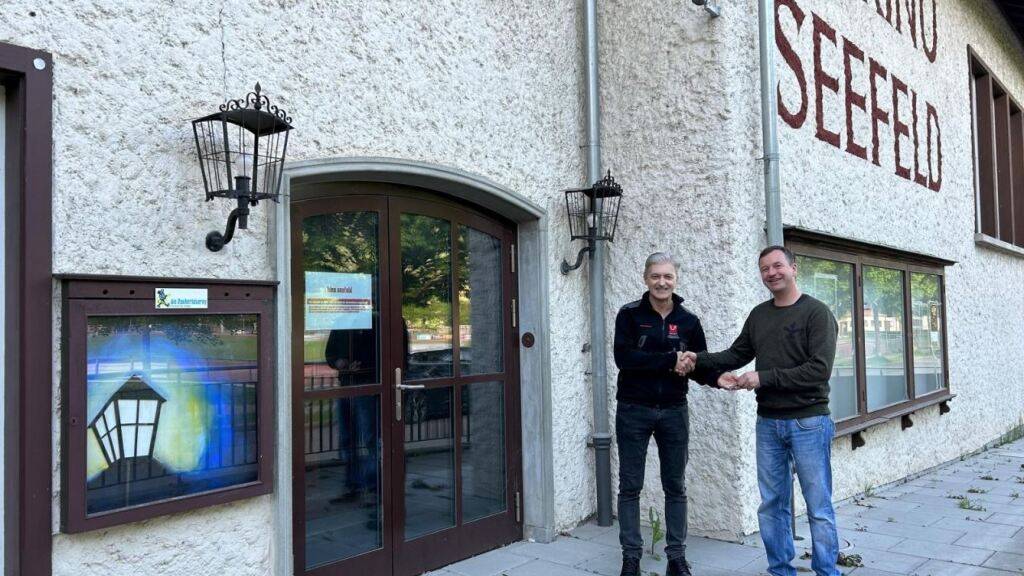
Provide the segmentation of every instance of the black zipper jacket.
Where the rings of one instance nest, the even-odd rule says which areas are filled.
[[[667,407],[685,404],[689,377],[702,384],[718,388],[717,381],[722,372],[705,368],[696,370],[687,377],[674,373],[678,351],[704,352],[707,348],[704,331],[698,318],[682,306],[683,299],[673,293],[674,308],[665,319],[650,304],[649,293],[645,292],[641,299],[624,305],[617,314],[614,341],[614,358],[619,369],[617,401],[656,407]]]

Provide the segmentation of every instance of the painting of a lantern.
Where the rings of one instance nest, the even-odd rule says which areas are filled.
[[[161,407],[166,400],[137,375],[132,375],[110,398],[94,419],[89,426],[98,442],[108,466],[113,467],[120,462],[127,462],[131,459],[152,459]]]

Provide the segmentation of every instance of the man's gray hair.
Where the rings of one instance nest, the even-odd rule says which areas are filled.
[[[655,265],[668,263],[673,265],[678,276],[680,265],[672,254],[665,252],[655,252],[648,256],[645,263],[644,272],[645,277],[650,268]]]

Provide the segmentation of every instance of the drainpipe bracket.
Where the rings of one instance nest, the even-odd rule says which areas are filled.
[[[594,433],[588,438],[587,445],[589,447],[596,448],[602,450],[610,449],[612,442],[613,434],[609,433]]]

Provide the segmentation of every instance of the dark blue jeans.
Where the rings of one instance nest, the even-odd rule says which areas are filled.
[[[687,526],[686,512],[685,469],[688,457],[688,409],[686,405],[662,408],[619,402],[616,417],[616,436],[619,458],[619,479],[618,512],[623,557],[641,558],[643,553],[643,541],[640,530],[639,500],[644,481],[646,454],[652,434],[657,444],[660,461],[660,475],[665,498],[666,555],[670,560],[684,557]]]

